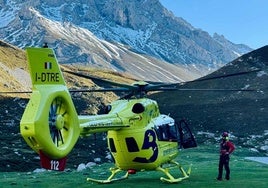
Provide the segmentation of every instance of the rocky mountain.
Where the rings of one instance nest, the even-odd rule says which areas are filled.
[[[206,32],[195,28],[182,18],[175,17],[174,15],[162,6],[158,0],[131,0],[127,1],[119,0],[43,0],[45,1],[33,0],[26,1],[18,0],[5,0],[0,2],[0,39],[10,43],[21,48],[28,46],[40,46],[47,42],[50,47],[54,48],[61,63],[80,63],[90,66],[109,69],[122,72],[130,73],[140,79],[159,81],[167,81],[171,82],[178,81],[191,80],[214,70],[243,54],[252,50],[248,46],[234,44],[216,33],[213,37]]]

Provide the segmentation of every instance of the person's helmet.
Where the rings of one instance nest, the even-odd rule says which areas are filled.
[[[228,137],[228,133],[227,132],[223,132],[222,135],[222,137]]]
[[[223,132],[222,135],[222,139],[226,140],[230,139],[228,137],[228,132]]]

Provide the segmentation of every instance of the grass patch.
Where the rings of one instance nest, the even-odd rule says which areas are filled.
[[[267,187],[268,165],[262,164],[244,159],[248,156],[248,150],[244,149],[240,149],[239,153],[232,155],[230,164],[231,170],[231,181],[216,181],[218,159],[217,148],[213,147],[201,146],[195,149],[183,150],[177,160],[187,169],[190,164],[192,164],[192,172],[190,178],[179,183],[175,184],[162,183],[159,178],[165,174],[153,171],[140,172],[134,175],[130,175],[128,179],[117,182],[114,182],[110,184],[99,184],[85,181],[87,177],[107,178],[109,175],[108,169],[113,165],[107,163],[96,166],[92,169],[87,169],[78,173],[75,169],[63,172],[47,171],[39,173],[31,172],[24,173],[12,172],[0,172],[0,187],[36,187],[40,188],[45,187],[100,187],[104,188],[109,187],[167,187],[178,187],[182,188],[191,187],[205,188],[210,187],[230,187],[234,188],[238,187],[242,188],[251,187],[256,187],[261,188]],[[177,169],[175,169],[170,171],[176,178],[180,175]]]

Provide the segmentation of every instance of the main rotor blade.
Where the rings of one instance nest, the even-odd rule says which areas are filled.
[[[134,86],[126,84],[123,84],[111,81],[104,79],[99,78],[94,76],[88,75],[86,75],[82,73],[69,71],[67,70],[63,70],[63,72],[67,72],[67,73],[71,74],[85,78],[90,79],[94,82],[95,82],[95,81],[104,83],[116,86],[127,88],[134,88]]]
[[[255,91],[257,90],[247,89],[188,89],[178,88],[181,86],[188,83],[204,81],[223,78],[241,75],[247,74],[260,71],[260,69],[254,69],[256,70],[246,71],[230,74],[211,77],[205,78],[207,77],[196,79],[196,80],[178,83],[169,83],[171,84],[158,82],[157,84],[148,83],[148,85],[144,84],[145,85],[133,85],[123,84],[107,80],[92,76],[83,74],[81,73],[64,70],[63,71],[74,75],[86,78],[91,79],[94,81],[96,81],[112,85],[122,87],[120,88],[109,88],[91,89],[87,89],[69,90],[69,92],[121,92],[138,91],[142,92],[142,91],[146,92],[151,91],[183,91]],[[8,91],[6,92],[0,92],[0,96],[2,94],[23,94],[32,93],[32,91]]]
[[[131,90],[127,88],[100,88],[98,89],[76,89],[78,90],[74,89],[70,89],[69,92],[75,92],[73,93],[78,92],[128,92]],[[21,94],[32,93],[32,91],[13,91],[15,92],[9,91],[11,92],[0,92],[0,96],[2,94]]]
[[[192,88],[159,88],[156,90],[154,91],[248,91],[253,92],[251,91],[256,91],[258,90],[250,89],[220,89],[222,88],[216,89],[218,88],[212,89],[208,89],[196,88],[190,89]]]
[[[9,91],[5,92],[0,92],[0,94],[21,94],[32,93],[32,91]]]
[[[69,92],[127,92],[131,91],[127,88],[100,88],[98,89],[80,89],[74,90],[76,89],[70,89]]]
[[[211,77],[205,78],[207,77],[197,79],[195,80],[183,82],[177,83],[169,83],[171,84],[165,83],[157,85],[148,85],[146,88],[147,91],[168,90],[178,90],[178,86],[179,87],[188,83],[190,83],[204,81],[216,79],[219,79],[229,77],[241,75],[247,74],[255,72],[257,72],[262,71],[259,69],[255,69],[255,70],[239,72],[237,73],[223,75]],[[207,89],[203,89],[204,92]],[[202,90],[198,89],[196,89],[200,91]],[[193,88],[192,90],[194,90]],[[209,88],[208,90],[210,90]]]
[[[180,83],[182,84],[196,82],[210,80],[216,79],[229,77],[242,75],[251,73],[256,72],[262,71],[259,69],[255,69],[250,71],[246,71],[235,73],[229,74],[216,76],[210,77],[205,77],[190,81]]]

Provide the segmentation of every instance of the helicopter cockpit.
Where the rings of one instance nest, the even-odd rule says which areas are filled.
[[[185,120],[181,120],[178,124],[170,117],[166,115],[160,115],[155,119],[154,124],[155,124],[154,129],[157,135],[159,141],[165,141],[178,142],[180,148],[189,148],[196,147],[197,145],[194,137],[188,125]]]
[[[160,115],[160,116],[156,118],[154,129],[155,129],[157,136],[159,141],[174,141],[174,142],[178,141],[178,137],[177,130],[175,126],[175,122],[171,117],[164,115]]]

